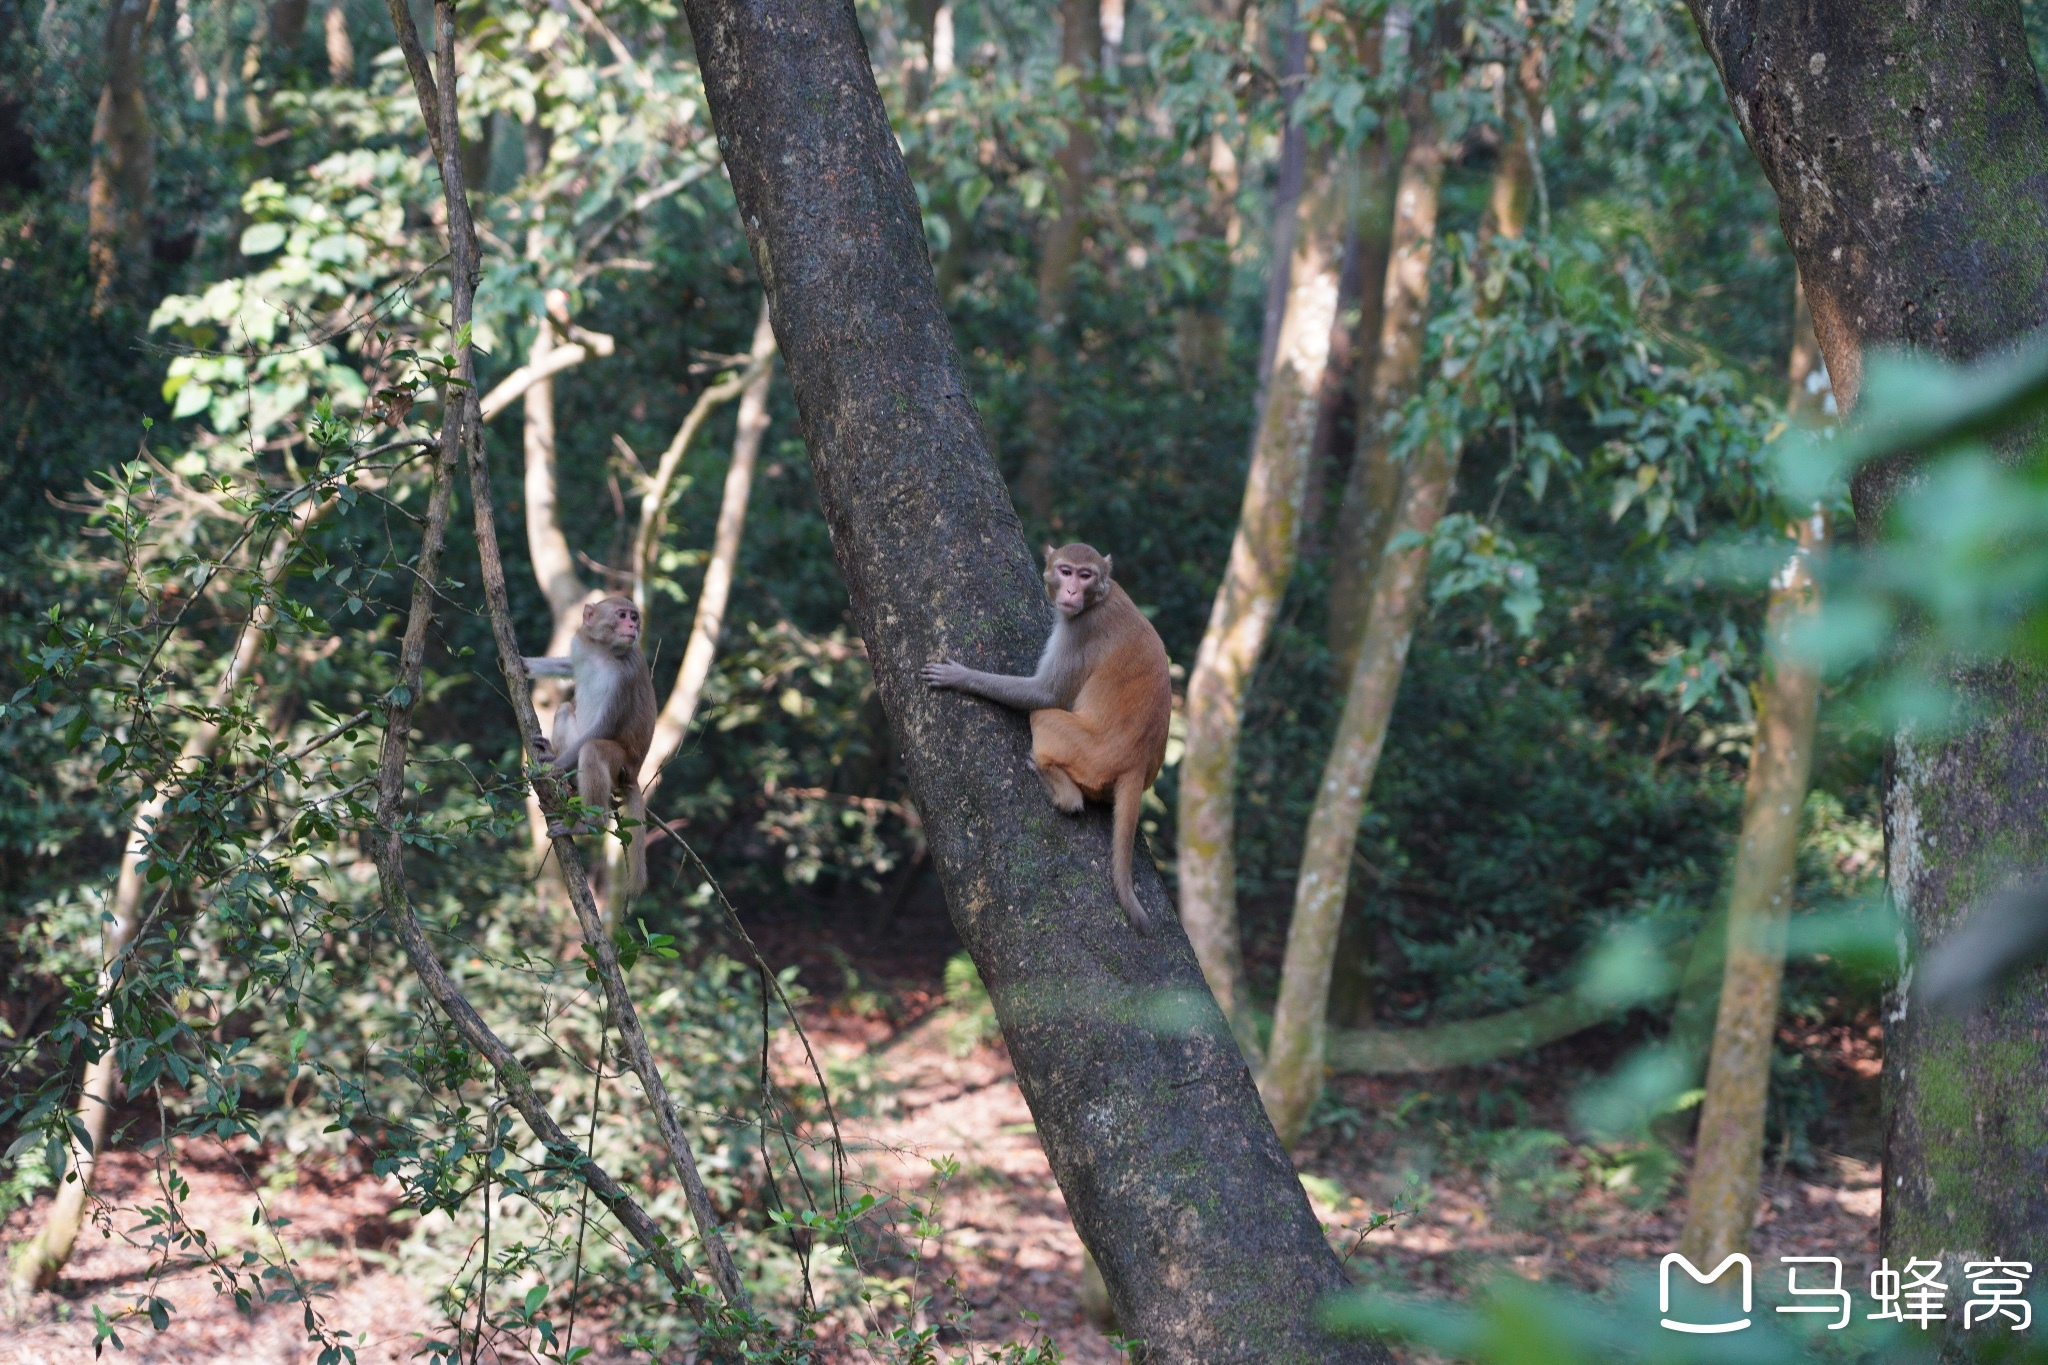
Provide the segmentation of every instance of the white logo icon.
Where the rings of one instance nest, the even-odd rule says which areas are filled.
[[[1741,1307],[1744,1314],[1751,1312],[1753,1291],[1752,1265],[1748,1256],[1739,1253],[1731,1254],[1709,1273],[1704,1274],[1681,1254],[1672,1253],[1665,1256],[1659,1268],[1660,1313],[1670,1313],[1671,1268],[1676,1263],[1698,1284],[1705,1285],[1718,1280],[1733,1265],[1739,1265],[1741,1274]],[[1696,1334],[1718,1334],[1744,1329],[1752,1324],[1747,1316],[1735,1321],[1708,1324],[1686,1323],[1664,1316],[1660,1324],[1668,1330]]]

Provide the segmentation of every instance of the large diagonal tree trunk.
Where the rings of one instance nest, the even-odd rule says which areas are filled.
[[[1260,1106],[1248,1072],[1144,857],[1137,886],[1162,931],[1140,938],[1127,927],[1108,887],[1109,821],[1100,810],[1075,820],[1052,811],[1031,766],[1025,718],[984,703],[924,688],[917,668],[951,654],[982,668],[1026,669],[1050,627],[1050,610],[983,433],[934,283],[917,202],[850,6],[835,0],[692,0],[687,9],[713,117],[747,237],[765,285],[836,555],[957,928],[987,986],[1045,1149],[1083,1240],[1102,1267],[1118,1317],[1153,1362],[1385,1360],[1376,1346],[1329,1341],[1316,1325],[1315,1303],[1344,1279]]]
[[[1868,0],[1761,6],[1753,0],[1691,0],[1691,8],[1751,146],[1774,186],[1840,407],[1853,408],[1871,348],[1902,345],[1960,360],[1992,351],[2041,326],[2048,313],[2048,109],[2030,57],[2017,0],[1959,0],[1912,7]],[[1993,1008],[1965,1022],[1921,1014],[1902,991],[1886,1009],[1884,1248],[1891,1258],[1940,1256],[1951,1264],[1970,1259],[2048,1260],[2048,1187],[2041,1178],[2039,1131],[2048,1070],[2038,1038],[2048,1021],[2048,971],[2034,969]],[[1943,940],[1969,902],[2048,860],[2048,681],[2017,666],[1986,669],[1960,680],[1977,710],[1973,724],[1938,738],[1901,732],[1887,769],[1885,807],[1890,888],[1921,953]],[[1873,535],[1904,470],[1894,466],[1861,470],[1853,483],[1859,531]]]

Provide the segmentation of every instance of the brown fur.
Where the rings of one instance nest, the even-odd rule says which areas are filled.
[[[1112,881],[1119,904],[1134,927],[1143,933],[1151,927],[1132,885],[1132,860],[1142,798],[1163,765],[1171,707],[1169,660],[1156,630],[1111,576],[1112,560],[1079,543],[1045,550],[1047,592],[1061,613],[1033,675],[1026,677],[982,673],[949,661],[925,667],[922,676],[930,685],[967,691],[1030,713],[1034,760],[1052,803],[1064,813],[1078,813],[1087,799],[1113,806]]]

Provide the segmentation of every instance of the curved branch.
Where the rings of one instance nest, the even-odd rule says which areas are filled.
[[[728,470],[710,558],[698,597],[692,626],[674,687],[657,719],[655,731],[640,773],[643,789],[651,793],[663,766],[679,747],[692,720],[716,652],[736,566],[755,464],[769,421],[767,398],[776,345],[765,298],[753,344],[753,361],[748,368],[731,462]],[[642,584],[652,565],[641,564]]]
[[[636,578],[635,596],[644,613],[646,605],[647,584],[653,573],[655,558],[681,462],[705,421],[719,406],[741,396],[755,381],[764,377],[776,353],[771,330],[764,347],[761,338],[763,329],[758,326],[754,348],[746,369],[706,388],[699,396],[659,460],[642,499],[639,524],[635,534],[629,564]]]
[[[483,422],[489,422],[523,396],[532,386],[582,362],[592,356],[606,357],[614,352],[614,340],[609,335],[584,331],[579,328],[574,330],[579,340],[571,344],[553,348],[539,361],[520,366],[502,380],[480,401],[480,415]]]

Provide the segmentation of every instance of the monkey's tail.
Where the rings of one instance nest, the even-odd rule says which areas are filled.
[[[1145,785],[1136,774],[1127,774],[1116,782],[1113,795],[1112,879],[1117,899],[1132,927],[1140,934],[1150,934],[1151,919],[1136,897],[1132,878],[1133,854]]]

